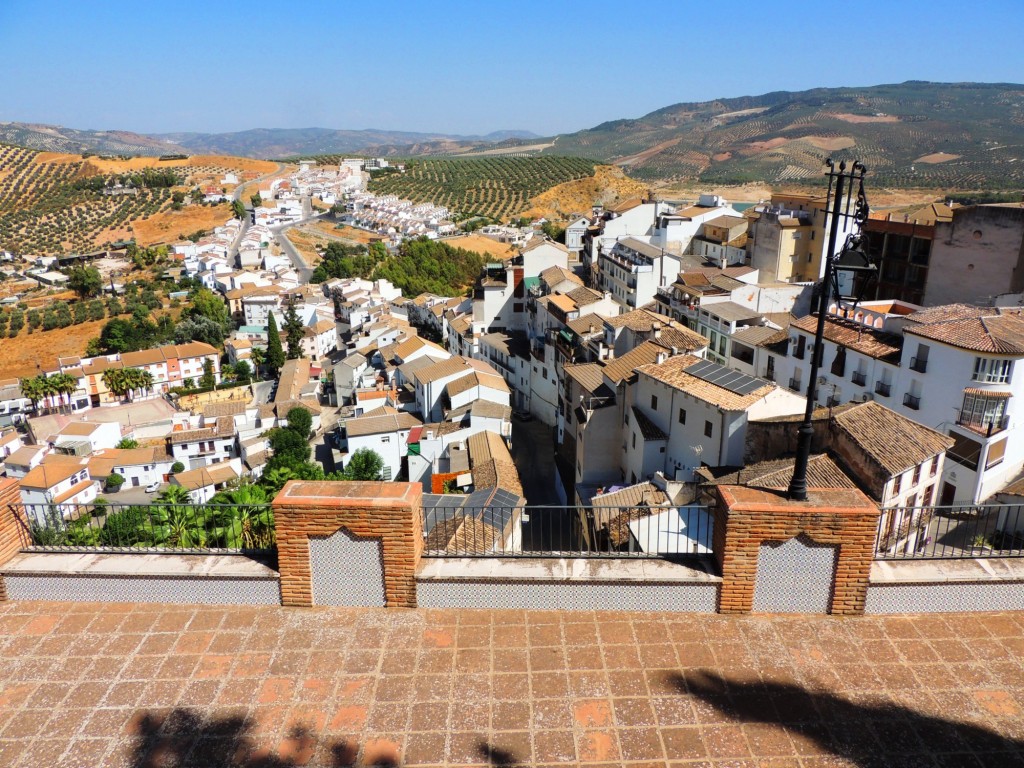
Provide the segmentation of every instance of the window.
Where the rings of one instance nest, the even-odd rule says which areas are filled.
[[[384,443],[389,443],[390,441],[390,436],[384,436],[382,437],[381,438],[381,442]]]
[[[657,410],[657,407],[658,399],[656,395],[652,395],[651,398],[651,409],[653,410]]]
[[[917,494],[912,494],[907,500],[906,506],[912,508],[916,507],[917,503]]]
[[[1007,440],[1006,438],[990,445],[986,459],[985,468],[988,469],[1001,463],[1004,458]]]
[[[931,461],[929,473],[930,477],[934,477],[937,473],[939,462],[939,457],[937,454]]]
[[[547,380],[548,376],[548,372],[546,368],[542,368],[542,376],[543,380]]]
[[[680,407],[678,415],[678,423],[686,425],[686,410]]]
[[[1012,370],[1012,361],[1004,359],[976,357],[973,380],[985,383],[1008,383]]]
[[[915,486],[919,484],[921,476],[921,465],[919,465],[914,467],[912,485]]]
[[[924,494],[922,500],[922,506],[930,506],[932,502],[934,489],[934,484],[925,489]]]
[[[965,392],[963,405],[958,422],[959,424],[985,428],[992,426],[1002,429],[1004,420],[1007,400],[1007,395],[1002,393],[982,394],[977,390]]]
[[[635,450],[636,444],[636,433],[632,433],[632,448],[634,448]]]
[[[895,495],[900,493],[902,485],[902,474],[898,474],[893,479],[893,494]]]
[[[713,431],[713,426],[711,421],[705,421],[704,433],[707,438],[712,437]]]

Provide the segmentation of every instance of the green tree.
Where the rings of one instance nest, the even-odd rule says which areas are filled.
[[[235,218],[243,221],[249,216],[244,205],[240,200],[233,200],[231,205]]]
[[[303,439],[308,440],[312,430],[312,415],[308,409],[300,406],[292,407],[286,414],[287,424],[287,428],[299,434]]]
[[[307,437],[292,429],[286,428],[274,428],[268,432],[268,440],[274,453],[274,458],[287,459],[293,459],[299,462],[304,462],[309,460],[311,448]]]
[[[171,473],[176,474],[184,471],[185,467],[183,463],[179,461],[175,461],[171,467]]]
[[[353,453],[342,474],[343,479],[354,481],[364,481],[381,480],[384,466],[382,457],[376,452],[368,448],[362,448]]]
[[[262,206],[263,201],[259,193],[257,193],[249,197],[253,207],[258,207]]]
[[[290,301],[285,311],[285,332],[287,348],[287,359],[298,359],[303,356],[301,344],[304,336],[304,327],[297,313],[294,303]]]
[[[192,292],[189,297],[191,305],[182,315],[193,318],[203,317],[207,318],[221,326],[227,334],[231,329],[232,324],[228,308],[223,299],[217,294],[206,288],[202,288]]]
[[[117,473],[111,473],[106,480],[106,487],[115,493],[124,483],[126,479],[121,475]]]
[[[213,361],[208,357],[204,359],[203,368],[203,373],[200,379],[199,384],[200,388],[214,388],[216,384],[216,380]]]
[[[247,382],[251,380],[252,376],[252,369],[248,362],[244,360],[241,360],[234,364],[233,371],[236,381],[241,382]]]
[[[279,332],[274,314],[270,313],[268,324],[268,342],[265,357],[265,362],[268,369],[276,376],[284,364],[285,358]]]
[[[69,275],[68,287],[76,293],[83,299],[99,296],[102,292],[103,284],[102,277],[99,271],[93,267],[87,266],[79,266],[72,269]]]
[[[123,438],[114,446],[119,449],[134,449],[139,447],[138,441],[132,438]]]

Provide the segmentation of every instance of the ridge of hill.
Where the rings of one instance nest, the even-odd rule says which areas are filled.
[[[940,187],[952,189],[1024,188],[1024,84],[1002,84],[910,82],[857,88],[820,88],[799,92],[784,92],[667,106],[639,118],[610,121],[584,131],[558,136],[543,153],[584,156],[615,163],[637,179],[654,182],[696,180],[707,184],[764,181],[769,183],[819,181],[825,158],[863,160],[874,180],[894,187]]]
[[[375,147],[433,145],[455,147],[488,145],[538,138],[532,132],[523,130],[499,130],[480,136],[462,136],[437,133],[393,131],[372,129],[360,130],[343,130],[319,128],[289,129],[256,129],[227,133],[207,133],[185,132],[144,135],[127,131],[85,130],[36,123],[0,122],[0,142],[36,150],[74,154],[87,153],[108,155],[151,156],[176,154],[224,155],[259,159],[303,155],[371,153]]]

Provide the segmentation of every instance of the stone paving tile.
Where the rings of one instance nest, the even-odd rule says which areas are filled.
[[[605,612],[310,609],[9,602],[0,607],[0,767],[113,766],[128,768],[223,765],[270,768],[305,765],[346,766],[560,765],[815,768],[829,766],[1024,766],[1024,613],[879,617],[735,617]]]

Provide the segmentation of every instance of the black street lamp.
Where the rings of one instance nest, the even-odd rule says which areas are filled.
[[[813,434],[814,393],[823,356],[823,341],[826,317],[833,299],[841,306],[845,303],[854,307],[861,300],[877,270],[868,257],[861,239],[860,228],[867,219],[869,210],[864,188],[865,165],[855,160],[848,171],[845,161],[840,162],[837,170],[833,159],[827,159],[829,184],[825,211],[831,202],[831,217],[828,243],[824,258],[824,271],[818,292],[817,325],[807,389],[805,417],[798,430],[798,440],[794,471],[788,490],[789,499],[800,501],[807,500],[807,471]],[[837,253],[836,246],[839,234],[840,222],[849,222],[851,231],[846,237],[842,250]]]

